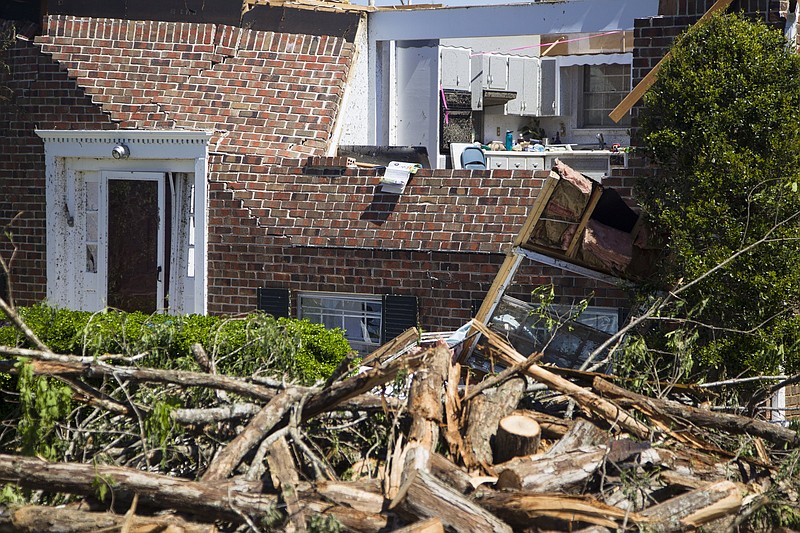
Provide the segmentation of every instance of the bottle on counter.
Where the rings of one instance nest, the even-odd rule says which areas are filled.
[[[513,149],[513,134],[512,130],[507,130],[505,137],[505,149],[509,151]]]

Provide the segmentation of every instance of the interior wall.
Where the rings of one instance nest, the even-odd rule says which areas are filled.
[[[392,143],[401,146],[425,146],[431,159],[438,155],[438,41],[399,41],[395,51],[396,73],[395,81],[396,103],[393,107],[396,120],[396,126]]]

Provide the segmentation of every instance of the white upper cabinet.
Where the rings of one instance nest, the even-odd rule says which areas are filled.
[[[466,48],[440,47],[440,79],[442,88],[448,90],[462,90],[466,91],[470,90],[470,50]]]
[[[483,90],[502,91],[507,91],[509,78],[509,56],[496,54],[480,54],[472,57],[472,82],[471,86],[472,94],[472,110],[483,110]]]
[[[512,57],[508,58],[508,90],[516,92],[516,98],[507,102],[505,109],[506,114],[511,115],[536,116],[540,115],[540,71],[538,58],[526,57]]]

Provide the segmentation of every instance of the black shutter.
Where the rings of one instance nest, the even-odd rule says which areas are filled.
[[[259,288],[257,291],[257,309],[265,312],[277,318],[290,318],[290,293],[289,289],[273,288]]]
[[[382,318],[382,342],[385,343],[393,339],[411,327],[416,327],[418,318],[417,313],[417,298],[413,296],[383,295]]]

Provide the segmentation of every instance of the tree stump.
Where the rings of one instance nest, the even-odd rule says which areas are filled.
[[[514,457],[532,455],[536,453],[541,439],[541,430],[539,425],[533,418],[517,414],[512,414],[501,419],[498,428],[495,439],[496,450],[494,456],[497,463],[508,461]]]

